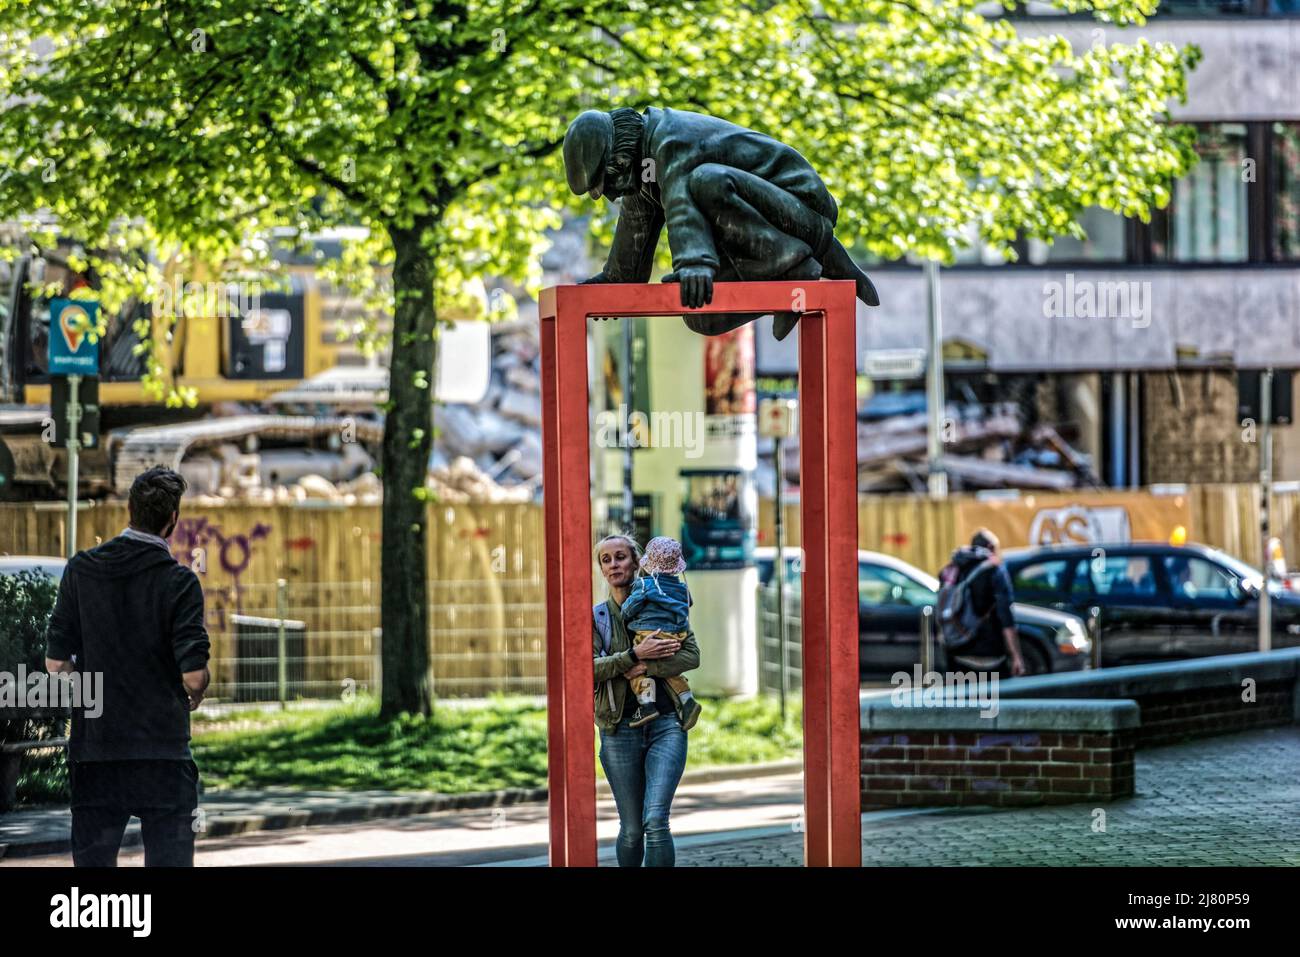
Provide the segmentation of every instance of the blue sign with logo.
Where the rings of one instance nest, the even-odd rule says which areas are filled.
[[[99,304],[95,302],[59,298],[50,300],[48,371],[51,375],[99,375],[99,342],[91,342],[87,332],[96,326]]]

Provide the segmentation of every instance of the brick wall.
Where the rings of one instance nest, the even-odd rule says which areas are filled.
[[[933,731],[917,732],[864,732],[861,738],[861,799],[863,808],[953,805],[1018,806],[1036,804],[1105,801],[1134,794],[1134,734],[1129,729],[1102,733]]]
[[[1189,739],[1258,728],[1291,724],[1294,720],[1293,685],[1291,681],[1260,682],[1255,689],[1255,701],[1242,701],[1243,690],[1232,686],[1135,697],[1141,710],[1141,725],[1137,733],[1137,746],[1146,747],[1176,743]]]

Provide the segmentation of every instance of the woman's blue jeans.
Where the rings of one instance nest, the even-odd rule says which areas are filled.
[[[616,852],[619,867],[641,867],[643,859],[646,867],[672,867],[675,862],[675,851],[669,824],[671,804],[687,759],[687,735],[674,715],[663,715],[640,728],[629,728],[625,717],[614,732],[600,731],[600,760],[615,799],[620,821]]]

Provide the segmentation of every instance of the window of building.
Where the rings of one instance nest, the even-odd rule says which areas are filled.
[[[1167,209],[1153,212],[1150,230],[1152,259],[1157,262],[1242,262],[1248,260],[1248,185],[1243,174],[1248,153],[1246,124],[1242,123],[1199,124],[1196,150],[1200,160],[1187,174],[1175,182],[1172,202]]]
[[[1126,223],[1124,218],[1118,214],[1096,207],[1090,207],[1081,213],[1079,221],[1087,234],[1087,238],[1081,240],[1071,236],[1060,236],[1051,244],[1032,238],[1027,241],[1028,261],[1033,264],[1060,262],[1120,262],[1126,259]]]
[[[1270,238],[1272,257],[1275,261],[1300,260],[1300,121],[1272,123],[1272,142],[1271,146],[1272,164],[1272,234]]]

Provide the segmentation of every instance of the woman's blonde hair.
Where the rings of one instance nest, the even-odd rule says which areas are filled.
[[[627,544],[633,553],[637,566],[636,575],[640,574],[639,564],[643,554],[641,546],[629,535],[616,533],[606,536],[597,542],[593,550],[593,559],[599,566],[599,556],[601,548],[610,542],[621,541]]]

